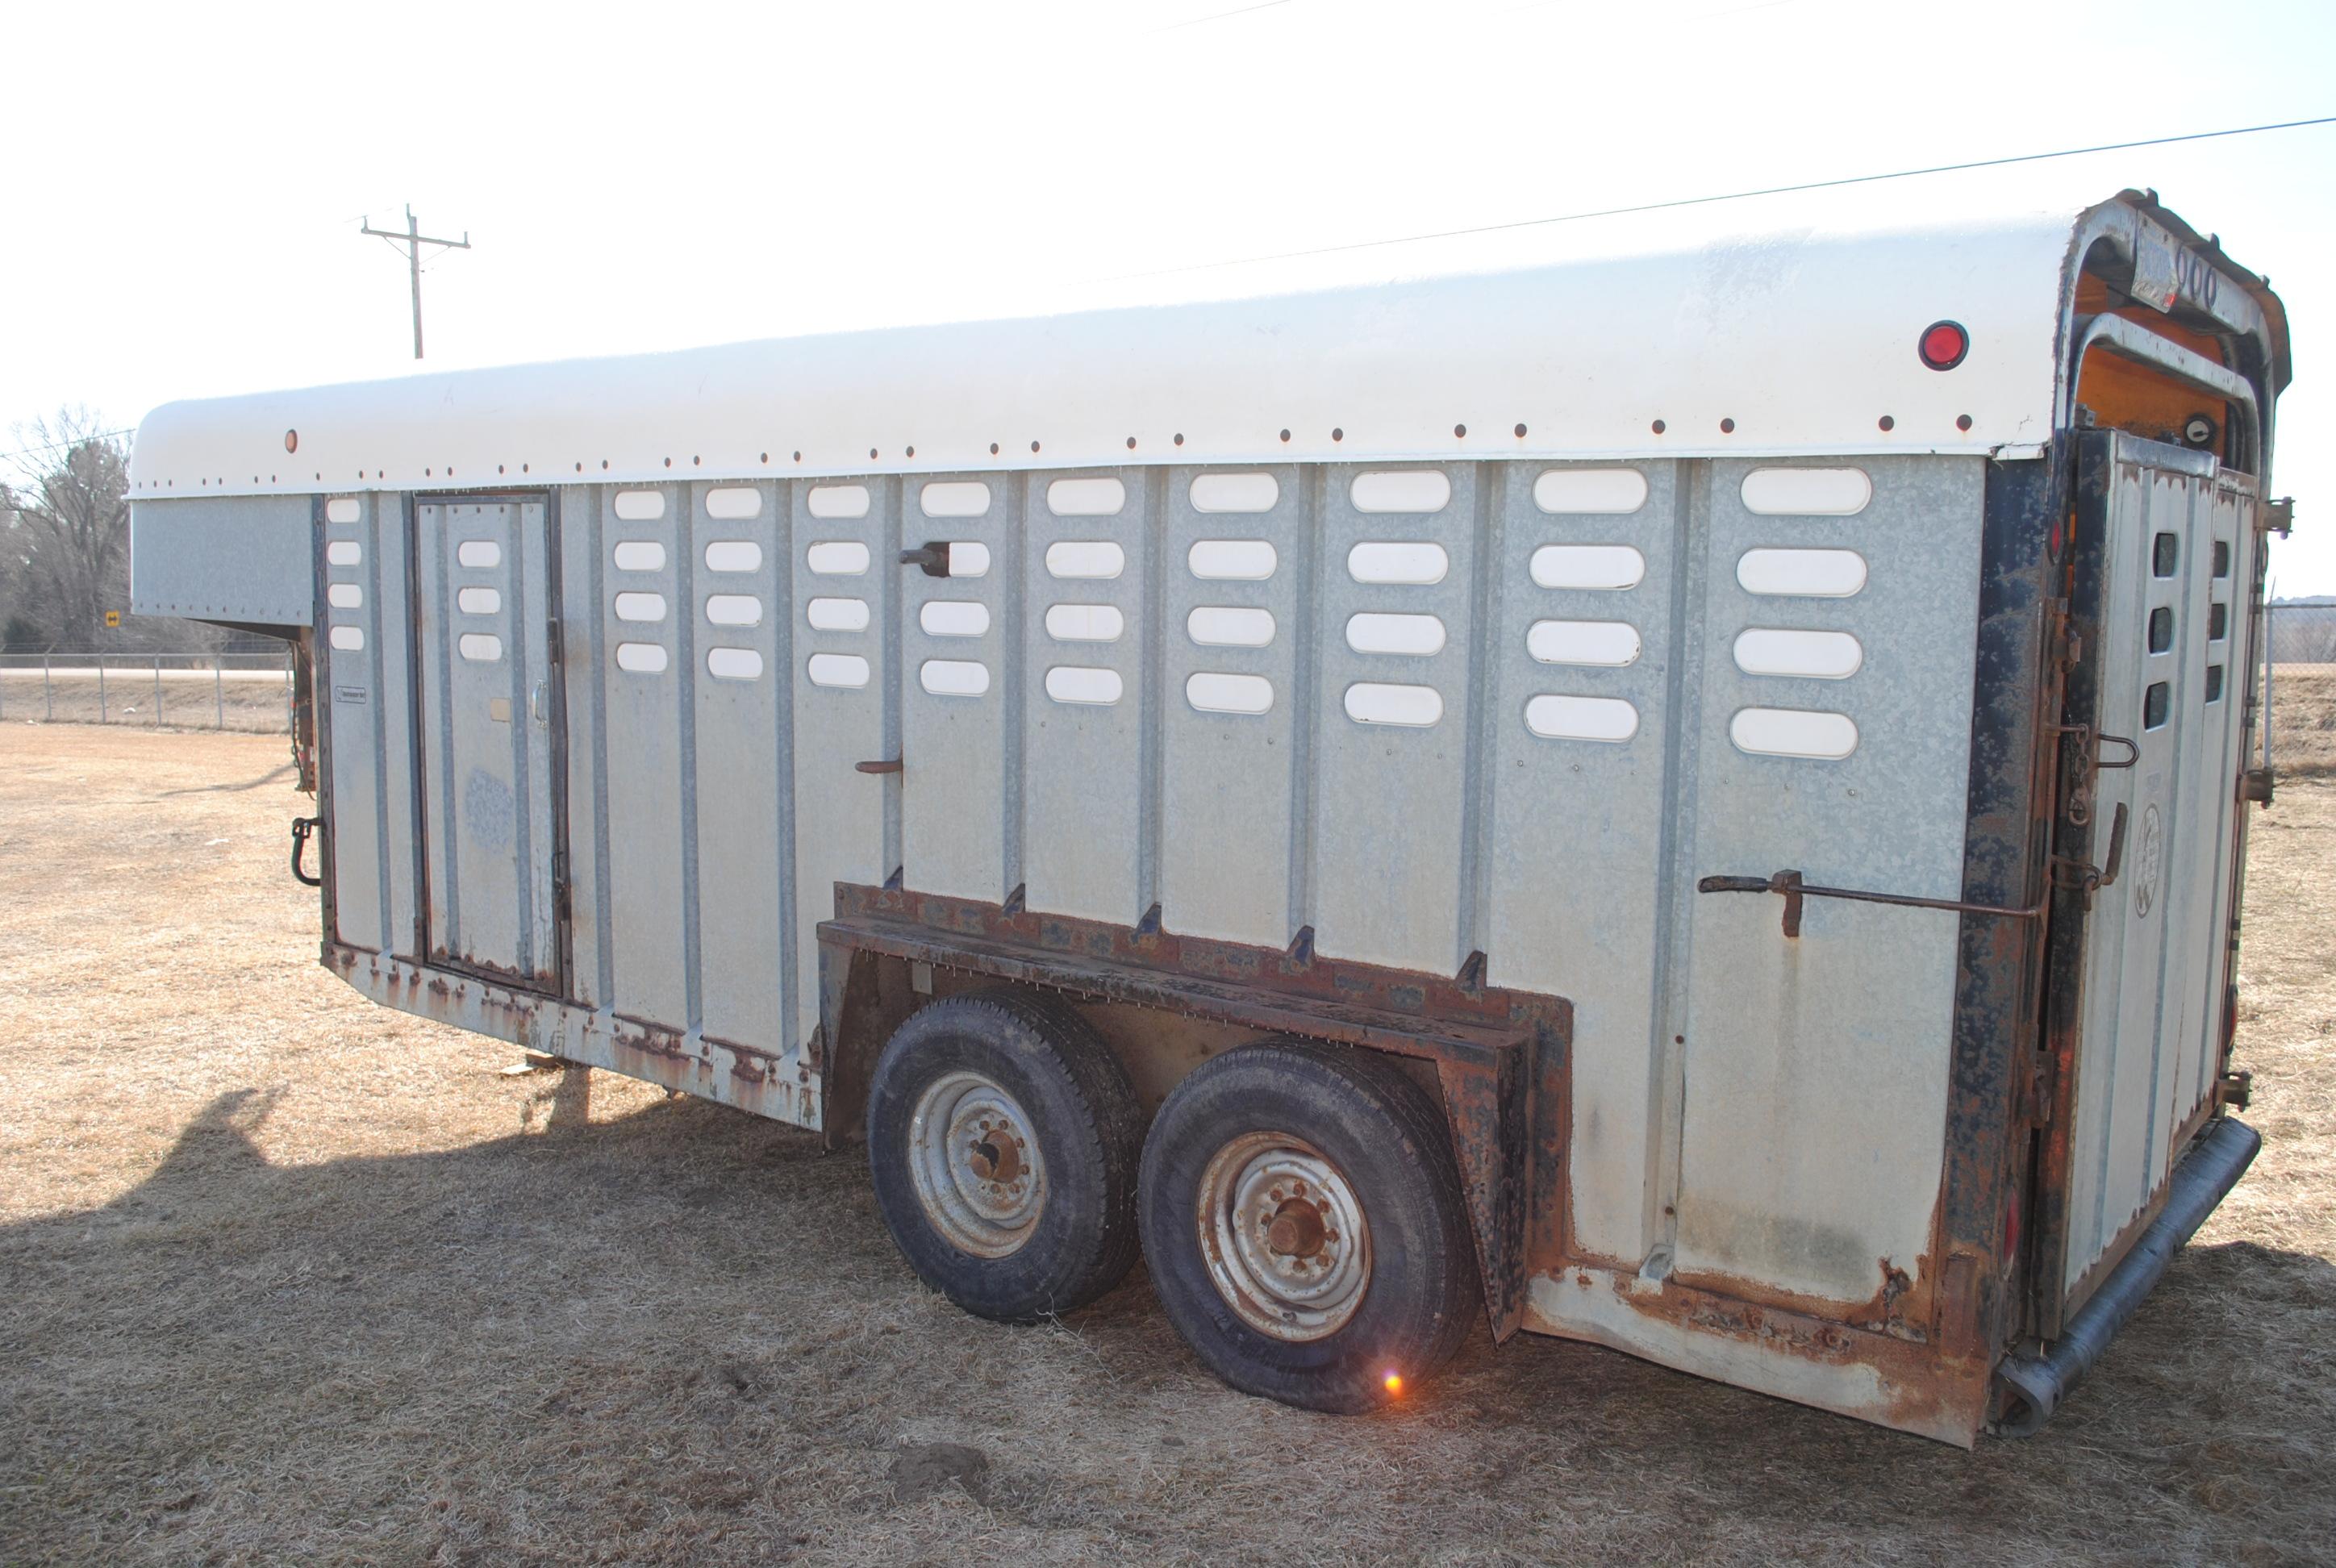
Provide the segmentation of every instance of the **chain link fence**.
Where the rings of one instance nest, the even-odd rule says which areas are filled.
[[[2336,603],[2274,604],[2266,607],[2269,657],[2276,665],[2321,665],[2336,667]]]
[[[0,654],[0,723],[54,722],[288,734],[290,727],[291,648],[258,654],[125,655],[91,650],[60,650],[39,654]]]

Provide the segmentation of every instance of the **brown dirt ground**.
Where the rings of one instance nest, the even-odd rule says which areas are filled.
[[[2255,824],[2241,1059],[2254,1069],[2263,1156],[2046,1435],[1961,1453],[1552,1339],[1474,1345],[1452,1376],[1381,1417],[1323,1418],[1230,1393],[1182,1350],[1141,1277],[1057,1327],[1016,1330],[968,1319],[922,1290],[890,1246],[856,1157],[821,1155],[812,1136],[599,1072],[505,1077],[510,1048],[370,1006],[316,967],[316,902],[284,874],[293,794],[280,739],[11,724],[0,729],[0,1561],[15,1563],[925,1563],[1533,1561],[2325,1560],[2336,1537],[2336,990],[2327,925],[2336,891],[2336,783],[2293,784]],[[900,1448],[946,1441],[984,1451],[986,1480],[897,1501],[887,1469]]]

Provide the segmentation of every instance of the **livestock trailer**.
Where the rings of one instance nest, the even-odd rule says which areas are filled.
[[[2077,211],[1874,229],[1843,208],[1769,234],[1687,233],[1675,215],[1582,227],[1564,255],[1311,292],[852,334],[170,404],[141,426],[133,466],[133,609],[268,630],[297,644],[314,829],[325,966],[375,1002],[865,1144],[881,1211],[916,1273],[974,1313],[1022,1320],[1079,1308],[1144,1256],[1163,1309],[1202,1361],[1239,1388],[1341,1412],[1397,1398],[1475,1331],[1542,1330],[1954,1444],[2042,1422],[2257,1150],[2231,1057],[2245,803],[2270,790],[2252,752],[2273,402],[2290,374],[2279,299],[2147,194]]]

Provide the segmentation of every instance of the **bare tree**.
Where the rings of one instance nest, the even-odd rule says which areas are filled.
[[[64,408],[55,415],[16,428],[24,484],[0,483],[0,546],[6,618],[37,629],[51,644],[84,648],[99,645],[106,610],[125,606],[128,560],[127,442],[86,408]]]

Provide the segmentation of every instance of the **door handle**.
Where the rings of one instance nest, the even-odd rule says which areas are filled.
[[[549,719],[548,680],[540,680],[534,685],[530,696],[530,712],[539,726],[548,726]]]
[[[855,771],[867,774],[900,774],[904,771],[904,761],[900,758],[880,760],[863,760],[855,764]]]

